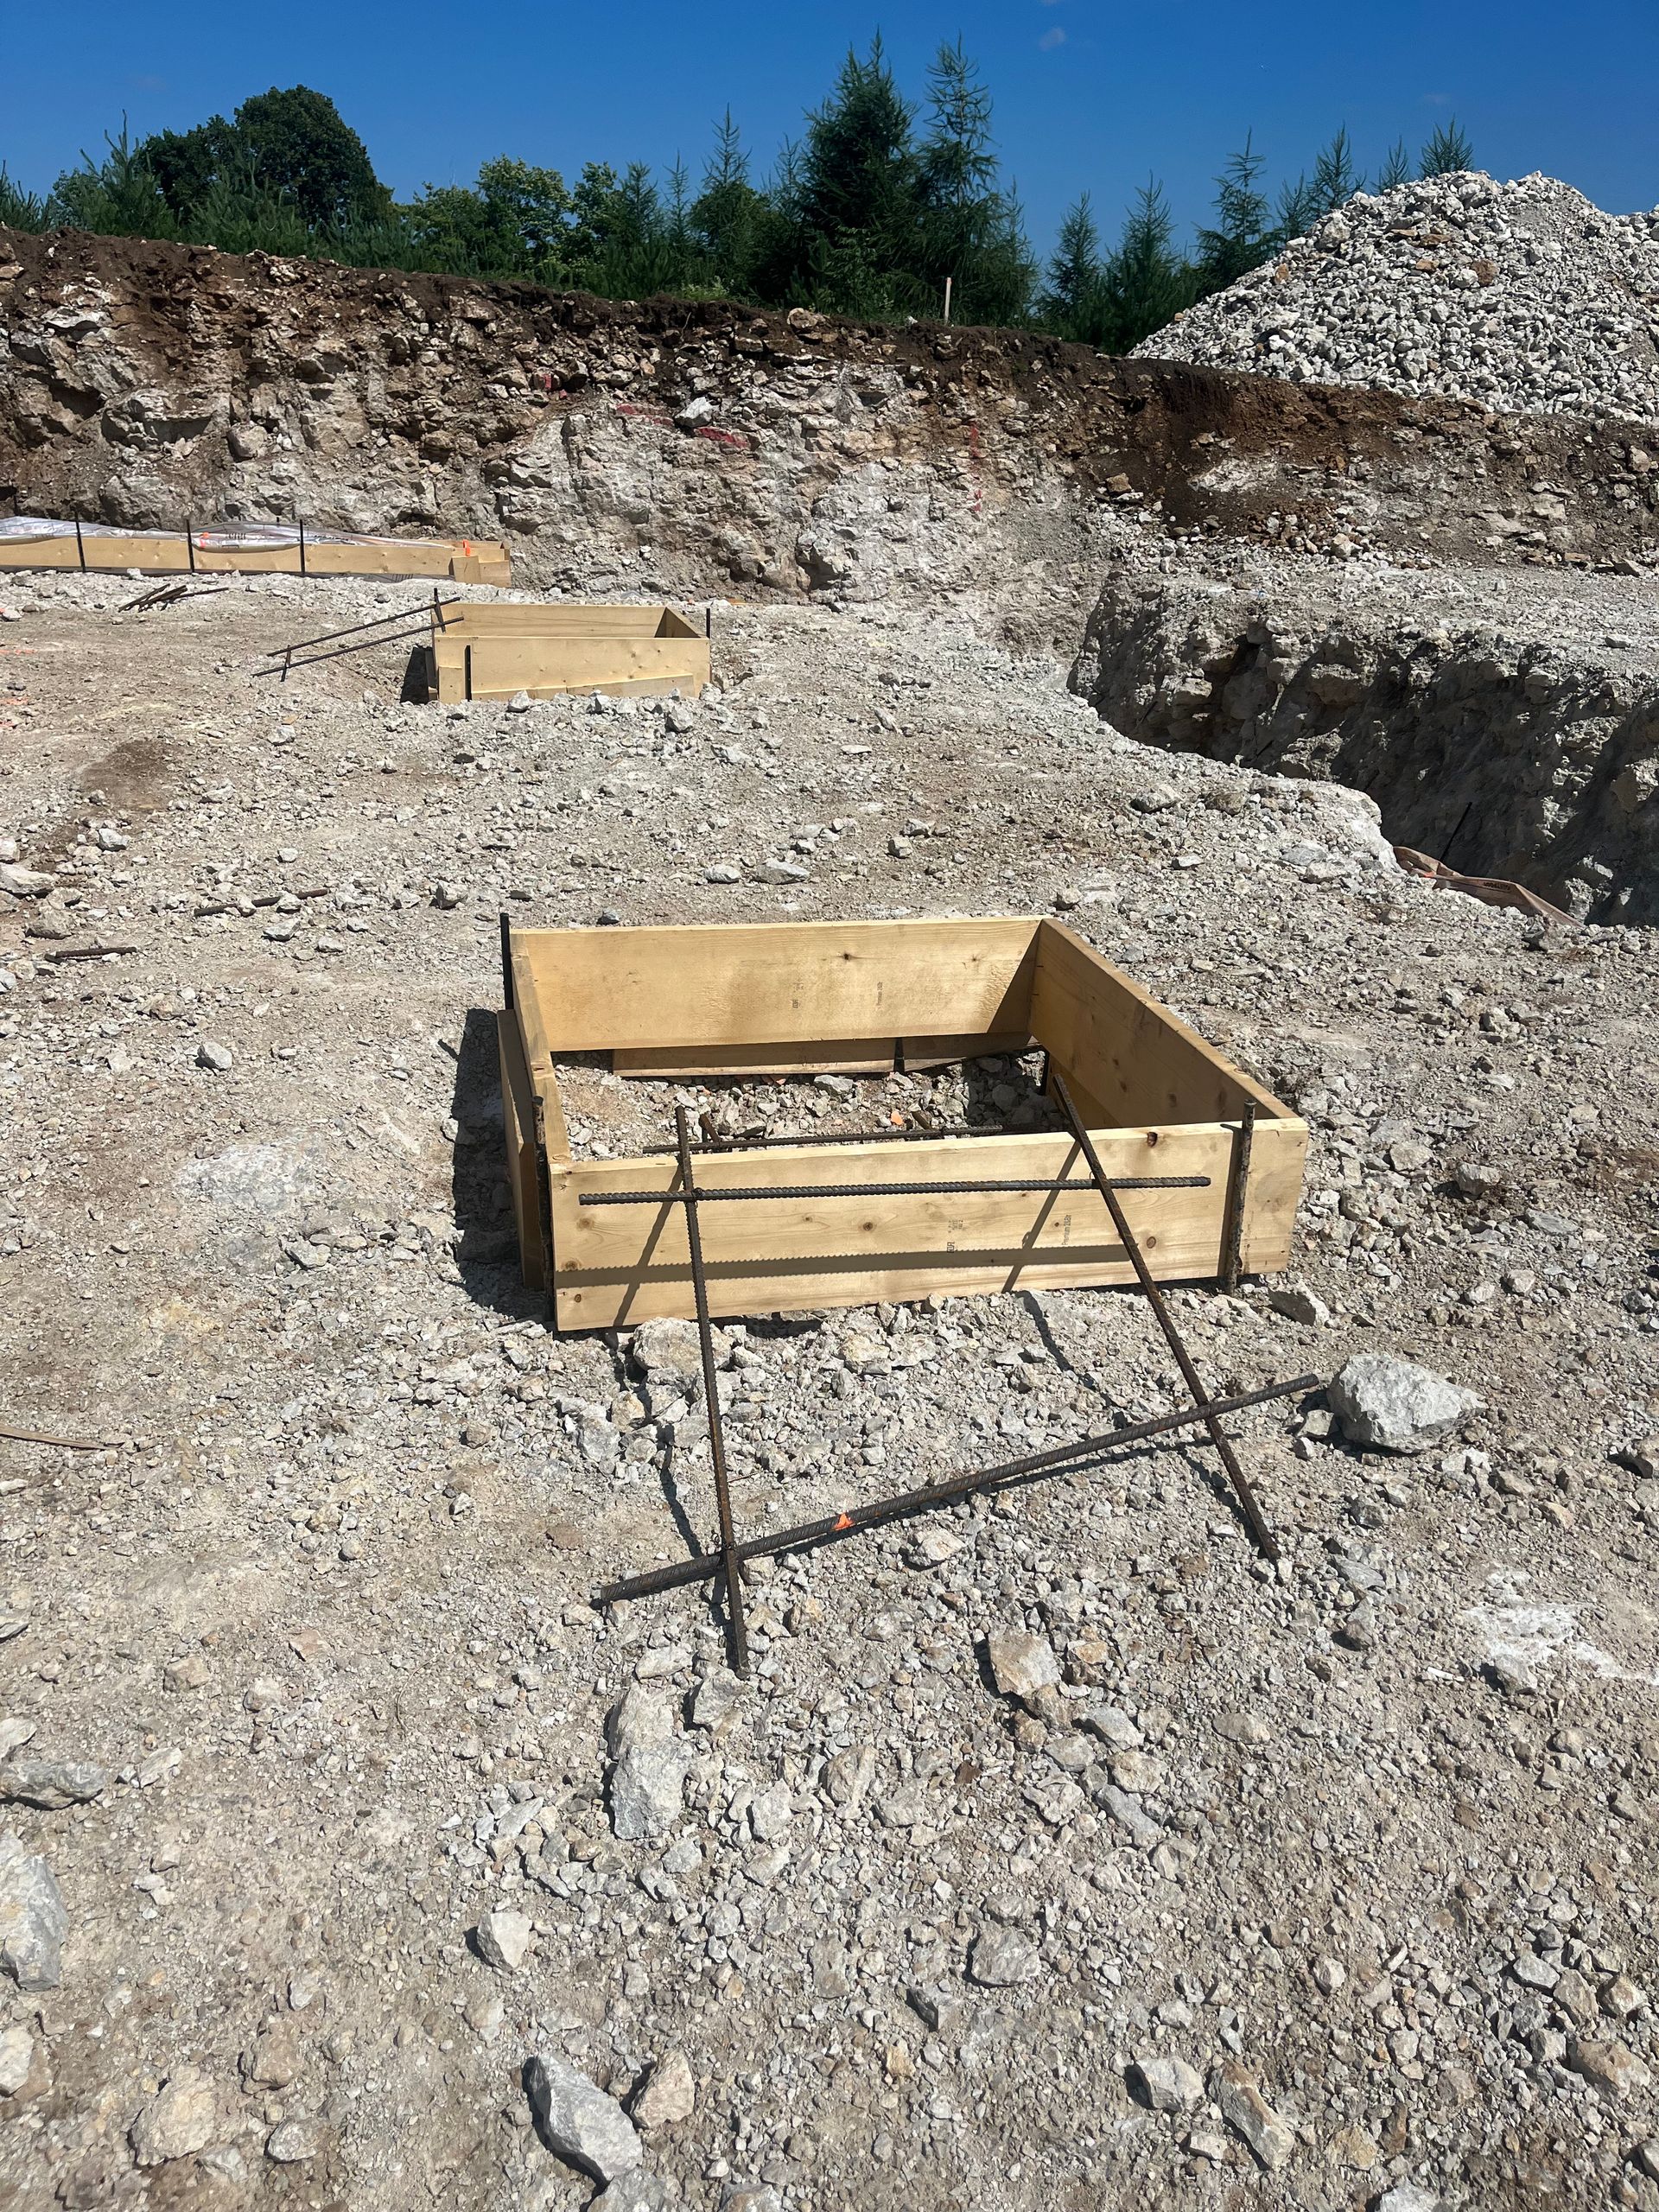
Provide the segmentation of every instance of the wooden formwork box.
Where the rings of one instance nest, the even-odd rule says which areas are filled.
[[[509,698],[522,691],[535,698],[598,691],[611,696],[681,694],[694,697],[710,679],[710,649],[708,638],[677,611],[664,606],[534,605],[470,603],[435,607],[428,656],[428,688],[441,702]]]
[[[550,1287],[554,1325],[563,1332],[694,1313],[683,1205],[582,1205],[585,1193],[677,1188],[674,1156],[573,1160],[554,1072],[554,1056],[609,1050],[617,1072],[645,1076],[876,1071],[1043,1046],[1070,1090],[1109,1177],[1206,1176],[1206,1187],[1130,1191],[1122,1199],[1153,1273],[1168,1281],[1216,1277],[1230,1228],[1244,1272],[1273,1273],[1287,1266],[1307,1144],[1306,1125],[1068,929],[1044,918],[634,929],[512,930],[504,951],[511,1003],[498,1019],[507,1160],[526,1284]],[[931,1295],[1129,1283],[1134,1270],[1096,1191],[839,1198],[814,1195],[826,1185],[1087,1177],[1069,1135],[1045,1133],[702,1153],[698,1187],[788,1187],[787,1198],[699,1205],[711,1306],[727,1315],[909,1300]],[[1240,1125],[1255,1108],[1249,1172],[1239,1188]]]
[[[512,583],[510,556],[501,544],[487,541],[353,538],[284,532],[280,542],[236,544],[234,527],[186,532],[149,532],[86,530],[78,534],[73,525],[55,524],[36,535],[0,535],[0,569],[120,573],[134,569],[146,574],[283,574],[318,577],[413,577],[505,588]]]

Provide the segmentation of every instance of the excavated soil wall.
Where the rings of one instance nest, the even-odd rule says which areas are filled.
[[[755,315],[726,303],[630,302],[65,232],[44,237],[0,231],[0,491],[15,508],[168,527],[221,515],[505,537],[526,586],[903,598],[919,604],[967,592],[1004,620],[1015,643],[1074,647],[1099,581],[1103,537],[1158,550],[1197,538],[1543,564],[1618,563],[1655,531],[1653,480],[1631,468],[1632,432],[1560,419],[1506,420],[1471,407],[1155,362],[1119,360],[1027,334],[857,324],[809,314]]]
[[[1148,587],[1128,575],[1109,582],[1094,612],[1072,680],[1109,721],[1139,740],[1284,774],[1332,779],[1367,791],[1378,804],[1387,835],[1469,874],[1516,879],[1586,919],[1654,923],[1659,909],[1659,598],[1586,579],[1519,585],[1491,571],[1439,581],[1427,594],[1407,579],[1367,579],[1338,591],[1321,578],[1276,579],[1269,590],[1241,591],[1191,578]]]

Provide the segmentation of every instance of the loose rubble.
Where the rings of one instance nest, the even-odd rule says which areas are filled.
[[[1382,194],[1358,194],[1289,245],[1279,258],[1200,302],[1135,349],[1141,356],[1240,366],[1294,379],[1363,384],[1471,399],[1494,410],[1611,413],[1659,425],[1659,338],[1649,303],[1659,292],[1659,213],[1606,215],[1572,187],[1539,174],[1503,183],[1475,171],[1414,181]]]

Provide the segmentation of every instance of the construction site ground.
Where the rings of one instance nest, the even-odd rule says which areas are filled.
[[[619,2098],[666,2084],[614,2206],[1102,2212],[1121,2205],[1659,2206],[1655,1548],[1659,1405],[1659,947],[1642,930],[1545,927],[1407,879],[1358,796],[1128,743],[1069,693],[1054,659],[1014,657],[964,611],[716,604],[709,698],[453,709],[400,700],[404,647],[261,675],[271,647],[424,599],[424,587],[257,580],[147,616],[117,612],[137,583],[9,583],[0,636],[0,827],[56,890],[0,902],[0,1266],[6,1426],[119,1442],[95,1453],[3,1442],[7,1744],[108,1770],[89,1802],[4,1815],[56,1877],[68,1918],[59,1987],[4,1991],[15,2091],[0,2104],[0,2205],[575,2211],[595,2190],[531,2124],[525,2061],[553,2050]],[[502,1165],[493,1030],[500,911],[536,925],[1057,912],[1313,1123],[1295,1281],[1173,1294],[1205,1379],[1230,1391],[1380,1350],[1414,1358],[1481,1398],[1459,1432],[1416,1457],[1354,1451],[1315,1395],[1240,1417],[1240,1449],[1287,1554],[1276,1574],[1249,1548],[1210,1450],[1177,1437],[1048,1483],[781,1562],[751,1586],[752,1684],[728,1677],[719,1619],[697,1592],[595,1615],[594,1586],[712,1537],[706,1435],[683,1342],[552,1337],[519,1276]],[[738,1523],[752,1532],[1179,1405],[1179,1377],[1133,1294],[1010,1294],[721,1327]],[[670,1705],[688,1770],[677,1834],[642,1842],[613,1833],[605,1719],[635,1676]],[[632,1092],[595,1068],[572,1091],[583,1147],[668,1140],[671,1087]],[[861,1085],[868,1118],[963,1110],[1018,1070]],[[999,1694],[984,1639],[1031,1636],[1026,1699]],[[842,1128],[849,1096],[808,1087],[773,1112]],[[529,1916],[517,1965],[476,1932],[495,1910]]]

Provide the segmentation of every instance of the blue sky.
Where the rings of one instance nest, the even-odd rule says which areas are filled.
[[[8,10],[0,156],[16,181],[40,190],[125,112],[135,133],[190,124],[273,84],[308,83],[334,97],[396,192],[471,178],[481,160],[507,151],[574,173],[588,160],[702,162],[713,123],[729,102],[761,168],[824,92],[846,48],[880,28],[906,89],[918,93],[931,51],[960,32],[991,85],[1000,148],[1017,179],[1034,240],[1046,249],[1066,204],[1085,187],[1108,224],[1149,171],[1162,176],[1180,224],[1201,218],[1219,161],[1251,129],[1274,178],[1306,167],[1332,126],[1346,122],[1363,164],[1374,167],[1397,134],[1414,148],[1438,121],[1454,114],[1472,136],[1479,164],[1505,177],[1542,168],[1618,212],[1659,203],[1659,0],[1332,0],[1325,5],[1214,0],[824,0],[715,1],[620,0],[607,9],[501,0],[475,9],[417,0],[391,5],[78,0],[78,5]]]

